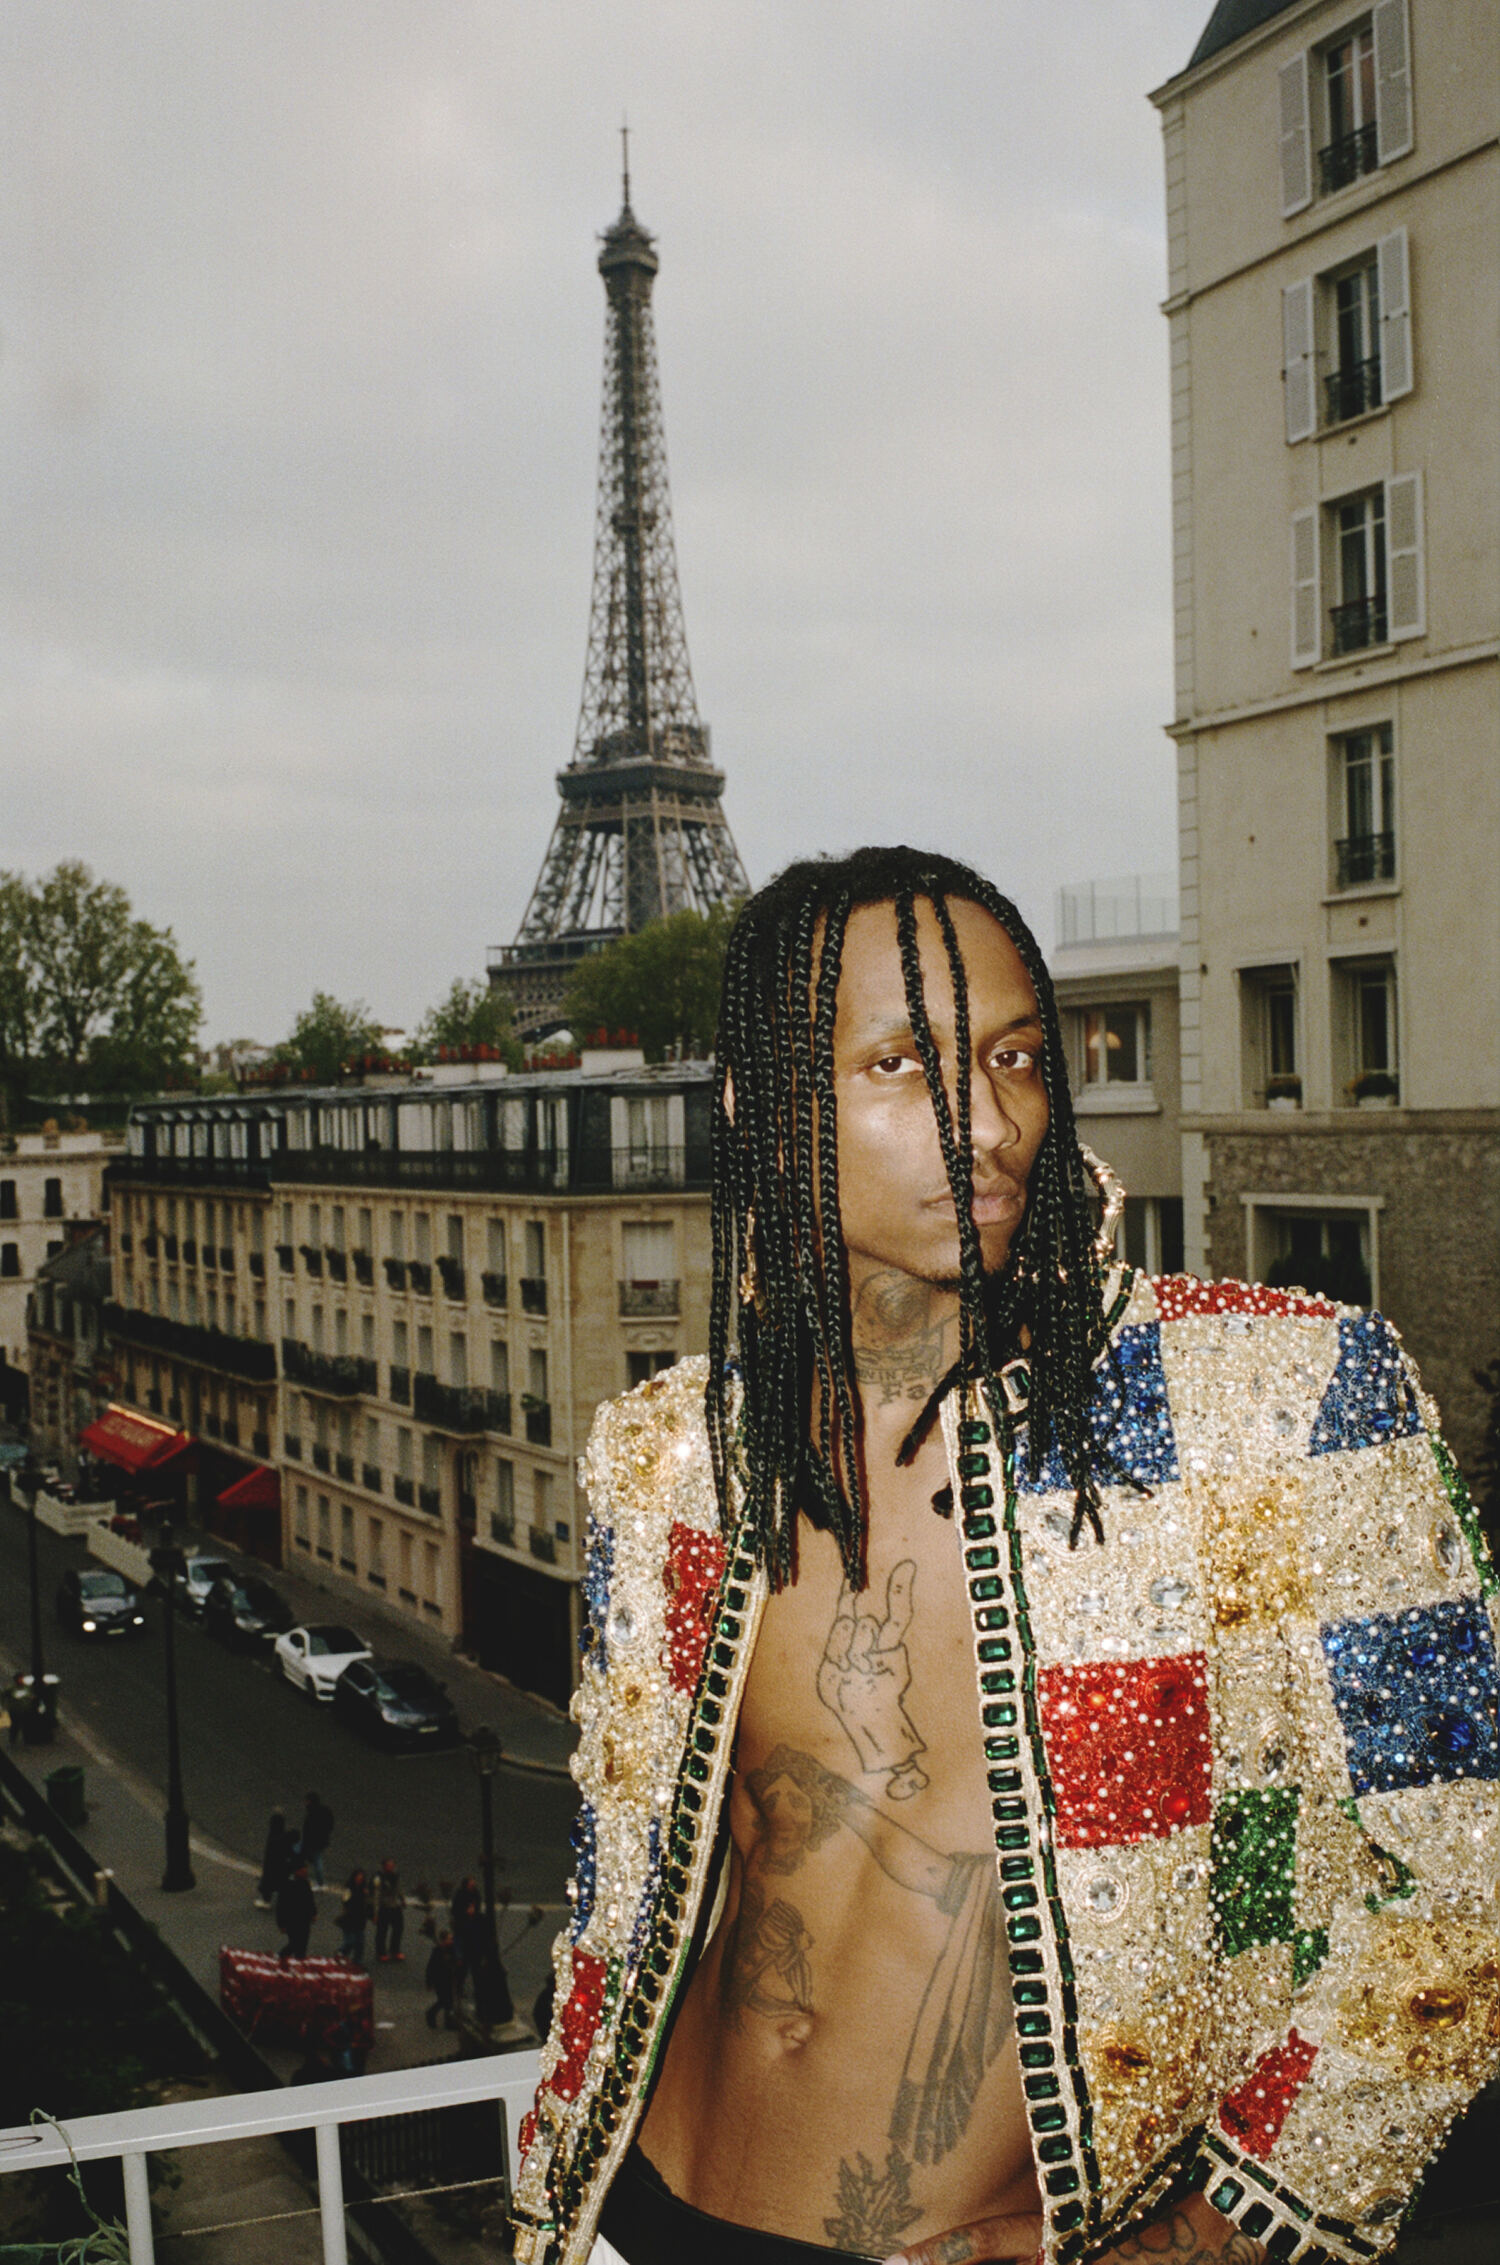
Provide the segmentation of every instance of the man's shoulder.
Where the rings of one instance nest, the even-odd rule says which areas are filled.
[[[596,1518],[618,1525],[623,1508],[646,1514],[649,1523],[684,1523],[705,1528],[717,1528],[718,1512],[705,1406],[709,1367],[706,1356],[690,1356],[598,1407],[579,1470]]]
[[[1122,1306],[1117,1298],[1114,1329],[1183,1322],[1218,1324],[1226,1334],[1243,1334],[1246,1323],[1261,1320],[1294,1321],[1322,1325],[1352,1322],[1372,1323],[1388,1331],[1384,1318],[1298,1287],[1282,1288],[1234,1279],[1209,1279],[1181,1273],[1152,1276],[1144,1272],[1126,1273],[1121,1282]]]

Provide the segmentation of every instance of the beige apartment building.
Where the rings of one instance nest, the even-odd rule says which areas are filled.
[[[66,1247],[69,1226],[102,1218],[104,1165],[121,1147],[120,1136],[91,1130],[52,1129],[0,1135],[0,1407],[18,1415],[25,1389],[18,1383],[28,1369],[27,1306],[42,1265]]]
[[[109,1317],[123,1402],[181,1425],[196,1443],[196,1504],[207,1523],[261,1503],[259,1531],[237,1520],[235,1536],[325,1579],[334,1611],[360,1625],[359,1610],[429,1624],[523,1686],[566,1700],[576,1659],[585,1510],[575,1471],[597,1404],[707,1342],[709,1073],[702,1066],[596,1071],[583,1069],[525,1077],[454,1067],[425,1079],[140,1106],[131,1119],[129,1156],[111,1171],[118,1295]]]
[[[1186,1258],[1206,1271],[1300,1282],[1380,1304],[1401,1327],[1439,1397],[1460,1454],[1473,1458],[1483,1414],[1472,1372],[1500,1351],[1500,587],[1500,14],[1489,0],[1220,0],[1186,70],[1158,91],[1167,172],[1176,624],[1176,739],[1180,761],[1182,1088]]]

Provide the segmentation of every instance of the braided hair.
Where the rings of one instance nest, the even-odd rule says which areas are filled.
[[[719,1502],[726,1516],[732,1433],[728,1355],[736,1340],[745,1393],[737,1430],[753,1542],[778,1589],[795,1576],[798,1512],[834,1535],[851,1588],[866,1586],[867,1502],[862,1467],[863,1416],[853,1378],[851,1305],[838,1192],[833,1036],[844,938],[851,913],[868,905],[893,904],[909,1019],[932,1105],[958,1226],[960,1350],[957,1368],[932,1397],[901,1450],[913,1457],[947,1387],[979,1388],[1000,1422],[1008,1421],[995,1367],[1026,1346],[1030,1380],[1027,1459],[1034,1477],[1055,1450],[1075,1491],[1074,1543],[1086,1518],[1102,1539],[1088,1410],[1102,1334],[1102,1270],[1065,1070],[1053,986],[1033,936],[1015,906],[968,866],[938,854],[893,846],[792,863],[742,907],[727,945],[718,1033],[711,1208],[713,1268],[707,1419]],[[969,1061],[968,984],[947,900],[968,902],[991,914],[1011,939],[1035,989],[1044,1033],[1041,1072],[1050,1118],[1029,1177],[1026,1213],[1002,1270],[987,1278],[973,1215],[969,1077],[960,1075],[952,1112],[926,1006],[917,938],[917,902],[932,906],[953,981],[957,1059]]]

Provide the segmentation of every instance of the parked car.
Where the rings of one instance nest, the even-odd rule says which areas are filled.
[[[249,1649],[271,1646],[277,1636],[293,1626],[293,1613],[283,1597],[270,1583],[252,1576],[224,1575],[214,1582],[208,1593],[202,1614],[205,1630],[232,1648]]]
[[[272,1650],[277,1673],[285,1680],[323,1702],[331,1702],[338,1678],[352,1662],[371,1658],[371,1648],[347,1627],[337,1624],[298,1625],[277,1636]]]
[[[391,1745],[435,1745],[456,1743],[460,1735],[455,1708],[443,1685],[417,1663],[369,1657],[349,1664],[338,1678],[333,1695],[334,1712],[376,1743]]]
[[[201,1618],[210,1591],[217,1580],[224,1577],[235,1578],[235,1568],[223,1558],[202,1554],[187,1558],[182,1572],[177,1578],[178,1599],[194,1617]]]
[[[147,1625],[140,1595],[118,1572],[97,1565],[68,1569],[62,1577],[55,1601],[58,1620],[84,1637],[142,1635]]]

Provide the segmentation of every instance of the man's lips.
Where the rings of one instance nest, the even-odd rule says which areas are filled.
[[[974,1188],[972,1203],[972,1218],[977,1226],[1010,1222],[1024,1210],[1026,1192],[1023,1183],[1008,1178]],[[929,1200],[929,1208],[954,1212],[952,1192],[946,1189]]]

